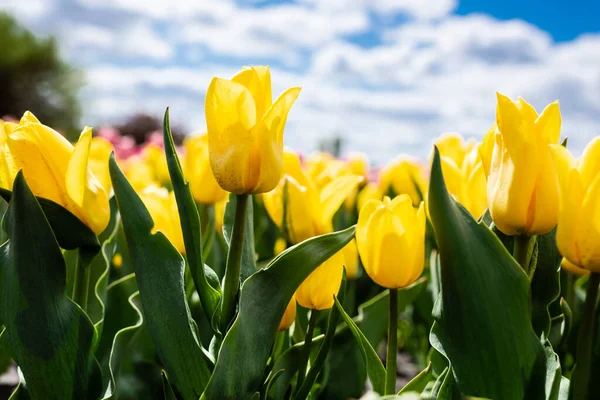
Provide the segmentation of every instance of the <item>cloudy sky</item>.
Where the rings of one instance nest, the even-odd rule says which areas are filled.
[[[578,153],[592,137],[600,134],[600,5],[598,1],[526,0],[299,0],[293,1],[171,0],[0,0],[0,7],[16,15],[20,21],[40,35],[53,34],[59,38],[64,57],[87,71],[87,84],[82,96],[85,113],[84,123],[94,125],[120,121],[137,110],[159,115],[170,105],[173,122],[192,131],[204,129],[204,93],[212,76],[229,77],[244,65],[270,64],[275,97],[288,86],[304,87],[289,116],[285,138],[287,144],[303,152],[314,150],[321,139],[338,135],[346,141],[345,151],[364,150],[377,165],[402,152],[424,157],[429,153],[432,139],[446,130],[480,138],[494,121],[496,90],[513,97],[522,96],[540,110],[549,102],[559,99],[563,116],[563,136],[570,136],[569,146]]]

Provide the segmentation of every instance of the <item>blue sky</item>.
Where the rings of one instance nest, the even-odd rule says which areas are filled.
[[[20,21],[40,35],[57,35],[64,57],[87,72],[87,84],[81,96],[85,112],[82,124],[97,125],[117,122],[138,110],[159,115],[170,105],[173,122],[195,133],[204,129],[204,93],[212,76],[229,77],[245,64],[269,64],[272,69],[274,97],[289,86],[302,86],[302,91],[290,114],[285,135],[286,144],[302,152],[312,152],[325,137],[341,136],[345,141],[344,151],[364,151],[378,165],[403,152],[425,159],[430,151],[433,139],[443,132],[454,131],[480,139],[495,120],[495,92],[524,97],[540,111],[550,102],[559,99],[563,118],[563,136],[570,136],[569,145],[577,154],[593,136],[600,134],[600,23],[595,20],[600,13],[600,5],[594,1],[371,0],[301,0],[293,1],[175,0],[169,3],[162,0],[0,0],[0,8],[15,14]]]

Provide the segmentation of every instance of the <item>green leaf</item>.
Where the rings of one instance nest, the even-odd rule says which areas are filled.
[[[258,271],[245,281],[241,289],[239,311],[238,315],[224,339],[213,375],[203,396],[206,399],[240,399],[249,398],[261,385],[266,363],[268,359],[277,329],[286,308],[295,291],[311,272],[347,244],[354,235],[355,228],[351,227],[343,231],[320,236],[309,239],[288,249],[279,255],[264,269]]]
[[[89,296],[88,304],[86,312],[94,324],[99,336],[102,336],[107,296],[107,289],[112,259],[115,253],[117,244],[116,238],[119,227],[120,219],[118,215],[118,208],[114,197],[110,200],[111,214],[110,222],[100,238],[102,244],[100,253],[93,259],[90,265],[90,284],[89,293],[94,293],[94,296]]]
[[[551,324],[551,318],[554,317],[550,312],[550,305],[560,296],[560,264],[562,257],[557,249],[556,240],[556,228],[549,233],[537,238],[538,248],[537,264],[531,284],[532,324],[538,337],[548,337],[550,332]]]
[[[398,395],[409,392],[416,392],[421,393],[429,382],[434,379],[433,376],[433,371],[431,361],[426,368],[422,371],[402,388],[398,393]]]
[[[359,323],[362,332],[369,342],[372,347],[377,347],[381,341],[386,335],[388,324],[389,302],[389,290],[385,290],[359,306]],[[411,304],[426,287],[427,277],[422,277],[409,286],[398,290],[398,312],[402,313],[407,306]]]
[[[279,371],[283,371],[283,372],[274,383],[270,390],[273,393],[269,393],[277,400],[287,398],[286,394],[299,367],[304,342],[300,341],[287,349],[277,358],[272,370],[276,375]],[[313,338],[312,344],[316,344],[321,343],[324,339],[326,335],[320,335]]]
[[[215,331],[217,326],[215,317],[221,297],[221,288],[218,280],[209,280],[205,274],[205,269],[211,269],[204,264],[202,250],[202,233],[200,217],[188,183],[184,178],[179,159],[177,155],[170,128],[168,108],[164,117],[164,140],[167,163],[179,214],[189,268],[203,307],[210,321],[214,322]],[[212,275],[217,276],[212,271]]]
[[[164,371],[163,371],[162,375],[164,399],[167,400],[177,400],[177,398],[166,375]]]
[[[550,400],[558,400],[560,395],[561,377],[562,379],[560,361],[557,354],[554,351],[549,341],[547,339],[544,343],[544,348],[546,356],[546,376],[545,399]]]
[[[36,198],[43,211],[45,216],[53,231],[56,239],[61,248],[69,250],[80,248],[88,248],[90,253],[95,253],[99,250],[100,246],[98,239],[92,230],[69,211],[60,205],[48,199],[37,197]],[[12,191],[0,187],[0,197],[9,202],[12,196]],[[3,230],[7,231],[6,226]]]
[[[440,253],[441,267],[442,293],[433,311],[436,323],[429,336],[433,346],[449,359],[458,389],[466,395],[502,399],[543,399],[545,383],[545,352],[532,327],[529,300],[529,282],[527,276],[488,227],[475,221],[467,210],[455,201],[447,192],[441,169],[439,151],[435,149],[430,181],[429,200],[429,209]]]
[[[247,202],[246,223],[243,247],[242,252],[241,270],[240,277],[242,283],[257,270],[254,248],[254,233],[253,202],[251,197]],[[234,221],[237,198],[235,194],[230,194],[229,199],[226,205],[223,226],[223,234],[228,246],[230,243],[231,237],[233,230],[233,225]]]
[[[106,389],[104,399],[110,399],[116,390],[116,379],[120,364],[123,359],[123,355],[134,334],[137,333],[143,322],[142,314],[140,310],[139,297],[135,276],[132,274],[112,283],[107,289],[106,318],[103,323],[104,329],[96,351],[96,355],[101,365]]]
[[[0,271],[2,287],[0,291],[1,305],[0,310],[1,318],[6,328],[0,339],[0,345],[6,349],[19,366],[27,383],[27,392],[32,399],[97,399],[102,389],[100,370],[92,352],[96,334],[92,323],[84,312],[65,295],[66,268],[62,254],[51,227],[38,202],[27,185],[22,172],[18,172],[14,182],[13,195],[4,222],[9,238],[0,250]]]
[[[335,304],[341,315],[353,334],[358,345],[363,355],[367,367],[367,371],[369,378],[374,390],[378,393],[384,393],[385,381],[385,369],[380,359],[370,343],[349,315],[346,313],[341,304],[336,297]]]
[[[185,295],[184,280],[185,261],[161,231],[151,234],[154,223],[148,211],[123,174],[112,155],[109,165],[114,191],[121,214],[123,225],[139,288],[144,318],[164,366],[172,383],[184,399],[197,399],[202,393],[211,375],[212,363],[210,357],[199,344]]]

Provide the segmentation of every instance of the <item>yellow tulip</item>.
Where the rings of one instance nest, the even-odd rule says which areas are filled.
[[[206,94],[205,109],[209,146],[209,159],[216,180],[223,189],[238,194],[261,193],[271,191],[280,180],[282,175],[282,161],[284,128],[289,111],[300,92],[300,88],[290,88],[283,92],[276,101],[272,104],[271,81],[269,67],[245,67],[230,80],[215,77],[211,81]]]
[[[441,154],[441,163],[445,180],[448,190],[455,198],[459,202],[477,219],[484,213],[487,208],[486,178],[478,147],[474,141],[465,142],[461,136],[457,134],[446,134],[434,142]]]
[[[149,143],[144,146],[141,152],[141,157],[150,168],[154,176],[154,180],[158,182],[162,185],[168,184],[170,181],[170,177],[165,154],[163,149],[154,143]]]
[[[152,185],[145,188],[138,194],[148,210],[154,222],[152,233],[156,233],[158,231],[162,232],[173,245],[180,253],[185,254],[185,249],[176,200],[173,192],[170,192],[164,188]]]
[[[5,122],[0,119],[0,148],[2,156],[0,158],[0,187],[8,189],[12,189],[14,178],[18,170],[14,163],[14,161],[6,143],[8,135],[13,131],[17,124],[9,122]]]
[[[155,174],[153,169],[139,154],[120,161],[119,163],[132,187],[138,192],[150,186],[160,186],[160,182],[156,179]]]
[[[21,169],[28,184],[34,194],[53,201],[66,208],[99,235],[106,227],[110,218],[110,210],[107,192],[92,172],[88,162],[92,137],[92,128],[85,127],[75,147],[56,131],[40,123],[32,113],[26,111],[18,125],[11,125],[8,130],[5,125],[3,131],[5,143],[2,167],[4,176],[2,184],[7,185],[12,182],[17,170]]]
[[[334,303],[334,295],[337,295],[341,284],[345,262],[343,252],[339,251],[313,271],[298,288],[296,292],[296,300],[302,306],[314,310],[322,310],[331,308]]]
[[[351,280],[356,278],[358,271],[358,264],[359,258],[358,251],[355,239],[352,239],[342,250],[344,257],[345,262],[347,279]]]
[[[414,206],[418,205],[423,201],[426,189],[426,179],[422,167],[415,161],[408,157],[400,156],[394,160],[381,170],[380,175],[380,181],[379,185],[381,194],[388,195],[391,189],[394,195],[405,194],[409,194]]]
[[[495,138],[495,134],[497,127],[495,123],[487,132],[484,137],[482,143],[478,146],[479,155],[481,159],[483,166],[486,179],[489,174],[494,147]]]
[[[355,175],[362,176],[366,180],[368,179],[369,167],[369,162],[367,156],[363,153],[350,153],[347,160],[347,164],[351,173]]]
[[[107,140],[101,137],[93,137],[91,143],[90,148],[88,165],[92,172],[97,178],[106,192],[110,193],[112,186],[109,171],[109,159],[113,149],[112,144]]]
[[[369,200],[361,210],[356,229],[356,240],[360,257],[366,272],[378,285],[391,289],[403,288],[417,280],[421,274],[424,266],[425,214],[423,203],[420,204],[418,209],[413,208],[411,198],[404,193],[391,201],[387,196],[383,201]]]
[[[288,329],[292,325],[295,320],[296,314],[296,300],[294,296],[293,296],[286,308],[283,316],[278,327],[278,331],[284,331]]]
[[[508,235],[539,235],[547,233],[555,227],[558,217],[558,201],[559,187],[557,171],[552,160],[551,145],[559,143],[561,119],[558,102],[550,103],[539,116],[533,107],[520,98],[515,102],[505,96],[498,93],[495,139],[487,184],[488,204],[493,221],[500,231]]]
[[[328,184],[321,190],[317,190],[315,186],[300,168],[299,158],[288,151],[285,156],[287,173],[274,190],[263,195],[264,204],[268,214],[277,226],[281,229],[285,229],[291,243],[295,244],[314,236],[333,232],[332,218],[344,201],[356,188],[362,180],[361,176],[347,175],[336,178]],[[286,219],[284,224],[284,214]]]
[[[212,171],[209,158],[208,139],[208,135],[204,134],[203,135],[190,138],[185,141],[186,157],[183,165],[184,173],[190,183],[190,187],[193,197],[198,203],[207,204],[213,204],[218,203],[224,200],[228,197],[228,193],[220,187],[215,178]]]
[[[561,185],[560,208],[556,238],[559,251],[570,263],[576,266],[600,274],[600,205],[598,201],[600,197],[600,137],[596,137],[587,146],[579,160],[575,161],[569,152],[562,146],[553,146],[557,166],[561,174],[560,179]]]
[[[351,173],[349,165],[343,161],[337,159],[330,154],[325,152],[316,152],[307,157],[304,163],[306,174],[308,177],[318,189],[321,189],[335,178],[343,175],[347,175]]]

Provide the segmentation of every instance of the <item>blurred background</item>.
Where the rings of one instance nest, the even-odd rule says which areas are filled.
[[[113,127],[136,136],[158,129],[166,105],[171,107],[171,120],[181,134],[204,130],[204,96],[211,76],[229,77],[244,65],[271,65],[274,97],[287,87],[300,85],[304,89],[291,111],[286,130],[286,144],[303,153],[322,148],[341,151],[365,151],[374,164],[381,164],[401,152],[424,158],[429,154],[432,139],[449,130],[480,138],[495,121],[495,91],[525,98],[539,110],[553,100],[560,100],[563,119],[563,136],[569,136],[569,146],[577,155],[588,141],[600,132],[600,1],[570,1],[379,0],[268,0],[262,1],[204,0],[0,0],[0,116],[19,116],[29,108],[44,122],[75,138],[84,125]]]

